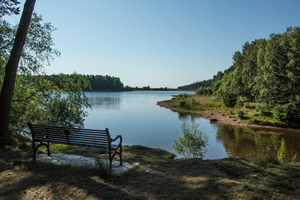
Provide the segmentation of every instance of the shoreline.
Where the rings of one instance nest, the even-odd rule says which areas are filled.
[[[164,101],[158,101],[157,104],[158,106],[178,112],[183,112],[193,114],[191,113],[199,114],[204,118],[210,120],[212,124],[213,123],[228,124],[226,125],[241,126],[255,128],[271,129],[276,130],[288,130],[293,131],[300,132],[300,129],[292,128],[288,128],[271,126],[265,125],[266,126],[255,124],[249,124],[241,122],[240,119],[236,119],[231,117],[230,115],[226,115],[219,113],[217,109],[211,110],[196,111],[180,109],[172,107],[175,104],[168,102],[170,100],[166,100]]]

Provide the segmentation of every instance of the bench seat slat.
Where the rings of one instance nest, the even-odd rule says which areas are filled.
[[[76,135],[84,137],[107,137],[107,136],[106,132],[105,134],[99,133],[91,134],[79,132],[70,132],[70,135]],[[54,132],[40,131],[39,132],[35,132],[35,135],[51,135],[55,136],[56,135],[61,136],[65,135],[64,132],[65,131],[56,132],[58,131]]]
[[[107,138],[99,138],[101,139],[97,138],[96,139],[94,138],[69,138],[69,139],[65,137],[64,138],[54,137],[48,137],[50,138],[44,137],[38,137],[36,138],[35,139],[35,140],[51,142],[52,141],[69,141],[76,142],[78,141],[92,143],[107,143],[108,145],[109,141]]]

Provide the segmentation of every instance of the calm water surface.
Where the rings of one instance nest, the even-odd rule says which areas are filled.
[[[300,149],[300,131],[268,129],[257,129],[217,124],[211,124],[210,121],[199,116],[176,112],[160,107],[156,105],[157,101],[168,100],[172,98],[172,95],[177,95],[181,93],[193,94],[195,92],[161,91],[149,91],[145,92],[85,92],[90,102],[91,108],[87,110],[89,114],[85,120],[85,128],[98,129],[109,128],[110,133],[113,138],[120,134],[123,138],[123,145],[142,145],[154,148],[159,148],[174,152],[172,147],[177,129],[180,133],[183,122],[194,123],[198,123],[202,132],[206,133],[209,138],[209,142],[208,151],[203,159],[217,159],[232,156],[251,158],[256,158],[263,157],[268,149],[275,154],[280,145],[280,142],[283,137],[287,145],[287,157],[292,158]]]

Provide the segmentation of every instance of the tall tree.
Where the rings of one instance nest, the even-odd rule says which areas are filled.
[[[30,23],[36,0],[26,0],[21,18],[17,32],[12,50],[8,61],[5,68],[5,75],[0,95],[0,114],[1,112],[0,119],[0,145],[9,144],[9,118],[11,109],[11,105],[14,93],[15,80],[16,78],[19,62],[23,48]]]

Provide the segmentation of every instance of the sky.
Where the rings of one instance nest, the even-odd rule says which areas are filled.
[[[243,43],[262,38],[268,39],[271,33],[284,33],[287,27],[294,26],[300,26],[300,0],[177,0],[62,0],[37,0],[34,12],[42,16],[45,22],[50,22],[57,30],[52,34],[56,48],[61,52],[61,56],[44,69],[47,74],[72,73],[115,76],[120,78],[124,86],[139,87],[149,86],[153,88],[165,87],[173,88],[212,78],[219,71],[223,71],[232,65],[232,56],[235,51],[241,51]],[[20,22],[20,15],[5,18],[13,24]],[[25,0],[20,0],[21,12]]]

